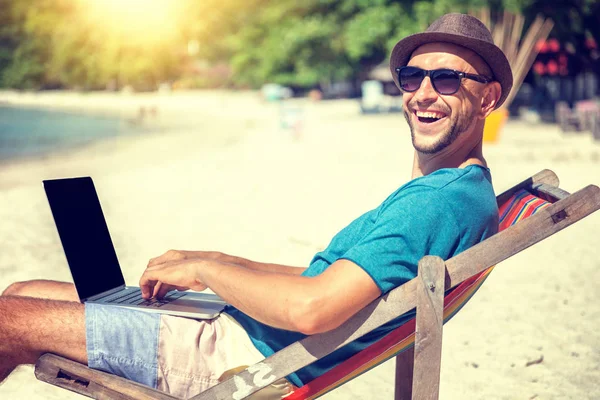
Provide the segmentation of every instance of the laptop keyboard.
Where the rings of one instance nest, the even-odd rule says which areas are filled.
[[[128,305],[136,305],[143,306],[160,307],[174,300],[185,296],[187,293],[174,291],[169,293],[161,299],[154,299],[156,298],[146,299],[142,298],[141,289],[136,289],[132,290],[128,290],[126,293],[118,292],[105,298],[99,299],[106,303],[112,303]]]

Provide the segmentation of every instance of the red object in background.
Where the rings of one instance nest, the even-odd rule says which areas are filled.
[[[534,72],[541,76],[543,76],[546,72],[546,68],[542,61],[536,61],[533,66]]]
[[[556,39],[551,39],[547,41],[547,44],[549,52],[558,52],[560,49],[560,44],[558,40]]]
[[[540,53],[545,53],[548,49],[548,47],[545,40],[538,40],[535,47],[539,54]]]
[[[585,39],[585,47],[591,50],[597,48],[597,45],[594,39],[595,38],[589,37]]]
[[[547,73],[550,75],[556,75],[558,72],[558,65],[556,61],[554,60],[550,60],[547,64]]]
[[[550,39],[545,41],[541,40],[537,42],[535,47],[538,52],[538,56],[533,66],[534,72],[541,76],[548,75],[557,76],[555,75],[567,76],[569,73],[569,60],[565,51],[561,51],[561,43],[556,39]]]

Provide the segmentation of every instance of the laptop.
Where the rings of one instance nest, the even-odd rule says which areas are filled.
[[[93,182],[90,176],[64,179],[44,180],[43,184],[78,295],[82,303],[99,303],[198,319],[213,319],[222,311],[226,304],[222,299],[213,294],[172,290],[162,299],[142,299],[140,287],[125,286],[125,282]]]

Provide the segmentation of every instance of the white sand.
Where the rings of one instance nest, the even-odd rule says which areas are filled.
[[[304,126],[300,136],[279,128],[279,108],[274,104],[261,104],[253,93],[206,92],[165,95],[136,95],[53,93],[31,94],[0,93],[0,102],[115,113],[134,118],[140,106],[158,106],[159,118],[148,122],[165,127],[162,134],[112,140],[82,149],[21,162],[0,164],[0,290],[15,281],[39,278],[69,280],[69,273],[41,184],[41,179],[89,174],[94,177],[127,283],[135,285],[148,259],[171,248],[219,250],[253,259],[306,266],[315,252],[325,247],[333,234],[363,212],[378,205],[394,189],[409,179],[412,155],[408,128],[401,115],[360,116],[356,101],[338,101],[313,104],[300,100],[292,104],[302,109]],[[594,399],[600,397],[600,299],[596,287],[600,277],[600,252],[598,244],[600,217],[599,212],[501,264],[467,306],[445,327],[441,385],[441,399]],[[489,144],[485,150],[498,192],[546,167],[556,171],[564,189],[573,192],[590,183],[600,185],[600,145],[588,135],[563,135],[556,126],[509,122],[497,144]],[[393,360],[324,397],[330,399],[393,399]],[[0,389],[0,399],[64,399],[81,397],[36,381],[30,367],[20,367]],[[541,363],[526,367],[526,363],[544,356]]]

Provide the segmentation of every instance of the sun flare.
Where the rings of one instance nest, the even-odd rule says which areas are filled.
[[[118,34],[122,39],[145,45],[168,41],[177,36],[181,13],[181,1],[159,0],[80,0],[87,15],[92,23],[107,31],[107,34]]]

